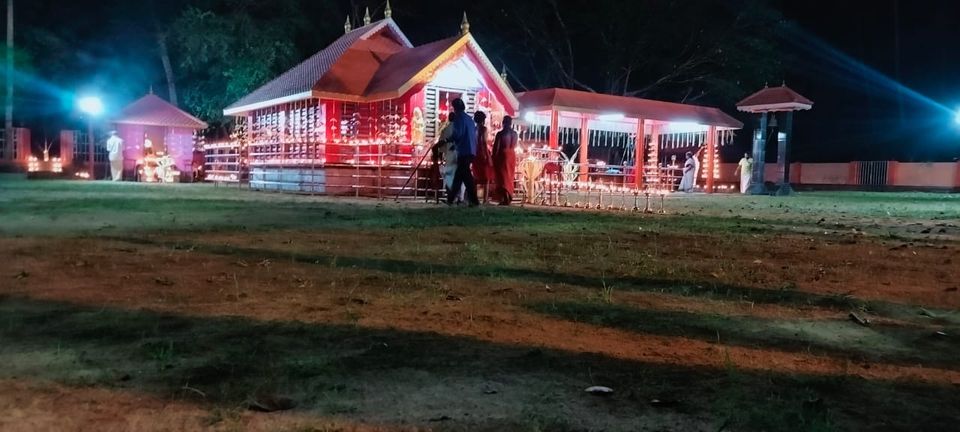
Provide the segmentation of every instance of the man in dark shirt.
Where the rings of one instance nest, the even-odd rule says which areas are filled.
[[[477,131],[473,119],[465,111],[465,103],[458,97],[451,102],[453,110],[453,134],[449,140],[456,144],[457,156],[457,168],[454,176],[452,188],[453,193],[448,194],[447,199],[448,205],[452,205],[461,187],[465,185],[466,189],[465,198],[470,206],[479,206],[475,182],[471,170],[471,166],[477,150]]]

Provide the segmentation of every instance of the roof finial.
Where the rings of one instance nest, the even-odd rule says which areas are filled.
[[[369,25],[371,22],[371,18],[369,8],[368,6],[365,11],[365,15],[363,19],[364,25]]]
[[[468,20],[466,12],[464,10],[463,16],[460,27],[462,36],[463,35],[468,34],[470,31],[470,24]]]
[[[392,9],[389,0],[387,0],[384,12],[384,17],[388,19],[393,17],[392,16]]]
[[[765,81],[764,88],[769,88],[769,82],[767,81]]]
[[[785,87],[786,87],[785,79],[783,80],[782,81],[782,85],[780,86]]]
[[[352,24],[351,26],[350,17],[348,13],[344,25],[344,29],[345,33],[349,33],[352,29]]]
[[[149,87],[149,94],[152,95],[154,94],[152,83]]]
[[[505,64],[506,63],[502,64],[502,67],[500,75],[501,79],[505,81],[507,80],[507,70]]]

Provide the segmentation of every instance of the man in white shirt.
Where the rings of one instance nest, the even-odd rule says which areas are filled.
[[[116,131],[111,131],[110,136],[106,142],[106,148],[108,152],[108,156],[111,169],[112,179],[114,181],[122,181],[123,163],[123,140],[118,136]]]

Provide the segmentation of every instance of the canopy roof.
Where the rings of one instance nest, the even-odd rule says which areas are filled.
[[[488,81],[515,110],[519,103],[507,84],[503,80],[469,33],[414,47],[391,18],[385,19],[347,32],[328,47],[223,110],[226,115],[233,115],[284,103],[313,97],[356,102],[372,102],[400,97],[415,86],[426,82],[439,66],[457,56],[469,53],[484,73]]]
[[[696,123],[702,125],[730,129],[739,129],[743,127],[743,123],[716,108],[604,94],[559,88],[534,90],[518,94],[522,111],[529,112],[552,110],[598,115],[622,115],[631,118],[641,118],[654,121],[678,123]]]
[[[737,105],[738,110],[745,112],[757,113],[764,112],[791,111],[806,110],[811,109],[813,105],[812,101],[796,92],[785,85],[777,87],[766,87],[742,100]]]
[[[113,122],[117,124],[129,124],[149,126],[172,127],[195,129],[205,129],[209,126],[204,122],[151,93],[141,98],[124,108]]]

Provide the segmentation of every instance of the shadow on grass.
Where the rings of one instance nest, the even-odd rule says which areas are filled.
[[[612,304],[567,301],[561,302],[527,304],[528,308],[536,312],[568,320],[644,333],[668,336],[678,336],[723,344],[765,349],[770,348],[786,351],[828,355],[852,360],[907,365],[924,365],[956,370],[960,369],[960,346],[953,340],[935,335],[931,329],[890,325],[878,325],[863,327],[848,321],[826,320],[774,320],[743,316],[730,316],[644,309]]]
[[[449,416],[443,430],[514,430],[542,428],[550,430],[635,430],[639,424],[685,429],[675,423],[657,424],[657,419],[696,419],[688,429],[713,429],[722,424],[738,430],[948,430],[960,414],[960,392],[956,387],[871,381],[849,377],[797,376],[638,363],[598,356],[479,341],[420,332],[368,329],[356,326],[282,322],[262,322],[236,317],[190,317],[15,298],[0,298],[0,377],[59,381],[65,384],[138,390],[173,399],[190,399],[215,406],[240,404],[257,394],[276,391],[295,397],[302,410],[379,421],[394,421],[426,425],[431,417]],[[615,387],[616,395],[602,400],[583,394],[583,387],[595,384]],[[676,403],[668,408],[650,406],[651,398]],[[496,394],[483,389],[490,384]]]
[[[355,257],[285,252],[269,249],[234,246],[164,241],[141,237],[104,237],[112,240],[141,245],[177,249],[188,249],[204,253],[258,260],[267,259],[330,267],[353,268],[411,275],[458,275],[487,278],[498,278],[549,284],[564,284],[600,290],[603,286],[614,286],[619,290],[661,293],[680,296],[733,301],[747,301],[753,303],[804,306],[813,306],[840,311],[847,311],[864,308],[879,316],[900,317],[907,315],[916,316],[917,308],[907,305],[878,301],[862,301],[846,295],[823,295],[786,288],[776,289],[767,289],[706,282],[607,275],[601,277],[534,269],[506,267],[495,265],[477,265],[466,263],[458,265],[386,258]],[[932,310],[946,317],[952,317],[949,311]]]

